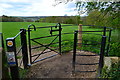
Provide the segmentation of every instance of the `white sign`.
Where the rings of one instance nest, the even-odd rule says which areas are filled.
[[[16,64],[14,52],[6,52],[8,63],[10,66],[15,66]]]

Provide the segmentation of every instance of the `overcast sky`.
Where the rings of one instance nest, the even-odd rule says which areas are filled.
[[[66,14],[69,16],[73,15],[77,15],[77,11],[75,10],[76,8],[75,2],[73,1],[66,4],[64,4],[62,3],[56,6],[52,6],[55,4],[54,0],[0,0],[0,10],[1,10],[0,12],[0,16],[4,15],[11,16],[64,16]]]

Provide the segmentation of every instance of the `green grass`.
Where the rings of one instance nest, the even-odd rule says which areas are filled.
[[[2,22],[2,32],[4,36],[4,39],[6,39],[6,38],[14,37],[19,32],[21,28],[27,29],[29,24],[30,25],[30,24],[34,24],[35,26],[50,26],[50,25],[56,25],[51,23],[34,23],[34,22]],[[41,34],[45,34],[46,32],[44,32],[44,30],[42,30],[42,32],[39,32],[39,30],[36,31],[35,32],[33,32],[32,38],[35,38],[35,37],[40,37],[39,35],[41,35]],[[20,36],[18,36],[18,38],[16,38],[16,43],[18,47],[20,45],[20,39],[19,38]],[[37,34],[33,34],[37,32]],[[48,30],[47,32],[50,31]],[[41,30],[40,31],[41,31]],[[40,33],[40,34],[39,34]]]
[[[103,67],[101,77],[99,78],[107,78],[113,80],[120,80],[120,73],[119,69],[120,71],[119,64],[117,61],[116,63],[112,63],[110,68],[109,70],[107,66],[105,66]]]
[[[0,36],[0,47],[2,47],[2,43],[1,38],[2,40],[1,33]]]
[[[55,26],[57,24],[55,23],[47,23],[31,22],[2,22],[2,26],[1,25],[0,28],[2,27],[2,29],[3,30],[1,30],[4,36],[4,41],[5,43],[5,39],[10,37],[14,37],[20,30],[20,28],[22,28],[27,29],[29,24],[33,24],[37,27],[51,26]],[[41,37],[46,36],[50,36],[50,28],[45,28],[43,29],[38,29],[35,31],[31,31],[31,38]],[[64,45],[69,47],[63,48],[63,49],[67,51],[68,50],[74,49],[73,48],[73,42],[74,34],[65,34],[67,35],[62,35],[62,40],[70,40],[66,42],[61,43]],[[83,43],[94,43],[93,40],[99,42],[101,42],[101,36],[100,36],[93,34],[84,34],[83,32]],[[62,33],[74,32],[74,31],[78,29],[78,26],[62,26],[63,30],[62,28]],[[94,46],[89,46],[91,47],[86,46],[85,48],[85,46],[81,49],[85,50],[90,51],[88,50],[99,53],[99,49],[91,48],[94,47],[100,47],[100,45],[96,45]],[[55,37],[49,37],[51,38],[47,38],[36,40],[44,44],[47,44],[51,42]],[[83,31],[95,31],[102,30],[104,29],[96,28],[90,28],[87,26],[83,26]],[[20,37],[19,35],[17,39],[16,37],[16,43],[18,48],[20,45]],[[114,31],[111,33],[115,35],[111,35],[115,37],[116,35],[114,34],[117,34],[116,31]],[[33,46],[38,45],[36,43],[32,42],[32,45],[35,45]],[[51,47],[58,47],[58,45],[54,45]],[[53,34],[58,34],[58,32],[53,32]],[[104,34],[100,32],[98,33],[96,34]],[[58,42],[58,39],[56,39],[55,42]],[[67,24],[63,24],[61,25],[65,25]],[[56,29],[55,27],[54,29]],[[108,36],[108,33],[107,34]]]
[[[4,38],[10,37],[14,37],[20,30],[20,28],[22,28],[27,29],[29,24],[33,24],[37,26],[46,26],[51,24],[52,23],[47,24],[49,23],[38,23],[24,22],[2,22],[2,31],[5,37]]]
[[[53,23],[42,23],[28,22],[2,22],[2,26],[1,25],[0,27],[2,27],[2,33],[3,31],[4,37],[5,39],[9,37],[14,37],[20,30],[20,28],[24,28],[27,29],[29,24],[33,24],[37,27],[40,26],[38,27],[42,26],[40,27],[47,26],[51,26],[49,25],[53,26],[57,24]],[[33,36],[31,37],[39,37],[40,35],[44,35],[42,36],[47,35],[49,34],[50,36],[49,32],[50,28],[46,28],[48,29],[40,29],[36,31],[33,32]],[[67,26],[65,27],[61,27],[63,28],[62,32],[64,33],[65,32],[73,32],[73,31],[78,29],[78,26],[69,26],[71,27]],[[84,25],[83,30],[98,30],[100,29],[96,29],[88,28],[86,25],[85,27]],[[36,32],[38,35],[35,35]]]

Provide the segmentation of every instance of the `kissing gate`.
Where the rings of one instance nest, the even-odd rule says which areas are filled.
[[[74,32],[66,33],[62,33],[61,30],[62,32],[61,24],[59,23],[55,26],[50,26],[40,27],[36,27],[36,26],[32,24],[28,26],[28,30],[24,29],[20,29],[20,31],[15,37],[9,38],[6,39],[7,51],[6,53],[9,66],[10,66],[10,70],[12,78],[12,79],[19,78],[19,70],[22,66],[25,69],[29,68],[28,67],[29,62],[30,64],[30,65],[43,60],[50,58],[59,54],[61,55],[62,53],[62,42],[66,41],[67,40],[62,40],[62,38],[61,38],[63,34],[65,35],[70,34],[74,36],[72,40],[74,40],[71,42],[75,43],[73,45],[73,61],[72,59],[73,72],[75,72],[76,58],[76,56],[97,56],[95,55],[78,55],[76,54],[76,50],[78,50],[77,45],[84,45],[88,47],[90,46],[88,45],[99,45],[100,47],[100,51],[98,55],[100,54],[99,66],[100,74],[102,69],[104,61],[104,56],[105,54],[108,55],[110,42],[111,33],[112,29],[110,28],[106,29],[106,27],[103,27],[103,30],[99,31],[78,31],[78,30]],[[77,39],[77,34],[80,34],[78,33],[87,34],[91,34],[100,35],[100,42],[98,43],[89,44],[87,43],[83,43],[84,39],[81,43],[77,43],[77,41],[80,39]],[[64,28],[71,26],[76,26],[74,25],[62,25],[62,27],[66,27]],[[27,46],[27,41],[26,32],[28,32],[28,44]],[[102,34],[95,34],[98,32],[102,32]],[[46,57],[47,53],[50,53],[48,52],[53,52],[51,53]],[[20,44],[20,48],[18,48],[17,44]],[[44,31],[44,33],[41,33],[40,30],[44,30],[42,32]],[[34,34],[38,31],[39,34]],[[106,31],[107,32],[109,32],[107,37]],[[17,37],[19,41],[19,42],[16,41]],[[45,36],[40,36],[43,34],[45,34]],[[57,49],[55,45],[57,45],[58,48]],[[43,57],[41,58],[39,57],[43,55]],[[46,41],[44,43],[44,40],[48,40]],[[91,25],[87,25],[85,26],[89,26]],[[82,50],[81,47],[80,50]],[[49,27],[49,32],[48,30]],[[28,54],[29,51],[29,56]],[[87,65],[86,63],[85,65]],[[30,50],[27,50],[28,49]]]
[[[56,26],[52,26],[42,27],[36,27],[33,25],[29,25],[28,28],[28,38],[29,48],[30,62],[31,64],[35,63],[39,61],[41,61],[45,59],[50,58],[57,55],[58,54],[60,54],[61,54],[61,32],[62,30],[61,25],[59,22]],[[32,29],[34,29],[35,32],[37,28],[38,29],[42,29],[43,28],[51,28],[50,33],[52,35],[48,36],[44,36],[36,38],[31,38],[31,33]],[[35,41],[43,38],[55,37],[54,36],[56,37],[48,44],[44,44],[39,41]],[[56,53],[58,53],[56,54],[54,54],[44,58],[40,59],[38,59],[40,55],[53,51]],[[34,49],[41,48],[42,47],[46,47],[38,54],[36,54],[32,55],[32,50]],[[59,52],[55,50],[57,49],[53,49],[49,47],[53,44],[58,44],[59,42]],[[39,44],[39,46],[32,47],[31,42],[32,41],[35,43]],[[59,39],[59,41],[55,43],[53,43],[58,37]],[[53,35],[53,32],[59,32],[57,34]],[[49,51],[44,51],[47,49],[49,49]],[[54,30],[53,29],[53,28],[59,28]],[[36,55],[37,57],[33,59],[33,57],[35,57]],[[30,28],[31,27],[32,27],[34,28]]]

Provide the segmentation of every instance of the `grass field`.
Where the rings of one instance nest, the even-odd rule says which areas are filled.
[[[55,26],[57,24],[55,23],[46,23],[30,22],[2,22],[2,26],[1,25],[0,28],[2,27],[2,29],[3,30],[1,30],[4,36],[4,42],[6,38],[13,37],[20,31],[20,27],[21,28],[27,29],[28,27],[28,25],[33,24],[37,27],[51,26]],[[35,31],[31,31],[31,38],[41,37],[46,36],[50,36],[50,28],[45,28],[43,29],[38,29]],[[92,40],[100,42],[101,40],[101,36],[96,35],[92,34],[83,34],[83,43],[87,43],[91,44],[89,43],[94,43]],[[73,34],[65,34],[67,35],[62,35],[62,40],[69,40],[69,42],[67,41],[63,43],[64,45],[69,46],[63,49],[69,49],[72,47],[73,47],[73,38],[74,38]],[[78,26],[62,26],[63,30],[62,28],[62,33],[73,32],[78,29]],[[55,37],[51,37],[53,38],[46,38],[38,40],[36,41],[39,41],[44,44],[47,44],[51,42]],[[90,28],[87,26],[83,26],[83,31],[92,31],[90,30],[94,31],[98,30],[102,30],[104,29],[96,28],[98,29],[94,28]],[[16,41],[17,47],[20,46],[20,36],[18,36],[18,38],[16,38]],[[87,47],[83,49],[85,49],[92,50],[96,52],[100,51],[97,49],[92,49],[91,47]],[[54,32],[53,34],[58,34],[58,32]],[[32,45],[38,45],[36,44],[32,42]],[[58,45],[53,45],[54,47],[58,47]],[[55,42],[58,42],[58,40],[57,38]],[[65,25],[67,24],[63,24],[61,25]],[[98,33],[101,34],[103,33]],[[54,29],[56,29],[55,27]]]
[[[4,35],[4,37],[5,39],[9,37],[13,37],[20,31],[20,27],[21,28],[27,29],[29,24],[33,24],[37,27],[50,26],[54,26],[57,24],[55,23],[42,23],[28,22],[2,22],[2,31]],[[43,35],[44,36],[49,34],[49,32],[50,28],[46,28],[48,29],[41,29],[34,32],[33,31],[33,36],[31,37],[39,37],[41,35],[42,36]],[[72,27],[67,26],[66,27],[62,27],[63,29],[62,33],[63,31],[63,33],[66,32],[74,32],[72,31],[77,30],[78,26],[70,26]],[[94,29],[86,27],[83,27],[83,30],[100,30],[98,29]],[[40,35],[35,35],[35,33],[39,34]]]
[[[57,24],[55,23],[39,23],[31,22],[33,23],[29,22],[3,22],[2,25],[2,30],[4,37],[4,39],[11,37],[13,37],[20,31],[20,27],[21,28],[27,29],[29,24],[33,24],[37,27],[50,26],[54,26]],[[42,37],[42,36],[46,36],[50,35],[50,31],[49,33],[50,28],[47,28],[43,29],[38,29],[35,31],[30,32],[32,33],[31,36],[31,38]],[[63,28],[62,33],[73,32],[75,32],[73,31],[78,29],[78,26],[67,26],[65,27],[61,27]],[[62,36],[62,39],[66,40],[67,39],[68,40],[73,39],[73,35],[68,35],[70,34]],[[96,29],[88,28],[86,25],[85,27],[84,25],[83,30],[98,30],[100,29]],[[46,39],[48,40],[42,40],[41,38],[41,42],[45,43],[49,43],[49,38]],[[52,33],[55,34],[56,33],[57,35],[57,32]],[[90,36],[92,36],[91,34]],[[19,41],[18,42],[19,44]]]
[[[2,40],[1,35],[0,33],[0,35],[0,47],[2,47],[2,43],[1,38]]]

